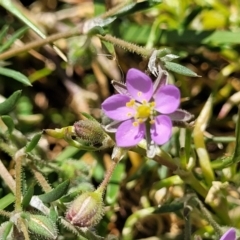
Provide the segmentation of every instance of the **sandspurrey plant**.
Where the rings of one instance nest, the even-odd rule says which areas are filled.
[[[202,89],[196,84],[202,81],[199,75],[182,64],[174,62],[179,56],[166,48],[155,47],[154,43],[159,39],[153,34],[158,28],[158,21],[154,22],[145,44],[138,45],[129,41],[114,36],[114,28],[131,14],[153,8],[158,9],[163,1],[124,1],[103,14],[83,21],[67,31],[47,36],[30,17],[26,17],[21,5],[14,1],[0,1],[2,7],[26,25],[12,34],[5,25],[0,31],[0,75],[4,78],[12,78],[25,86],[24,91],[18,90],[12,93],[9,97],[0,99],[0,175],[2,180],[0,190],[0,240],[31,239],[64,239],[68,240],[85,239],[90,240],[109,239],[130,240],[155,238],[164,240],[177,239],[185,240],[198,239],[237,240],[239,236],[240,222],[239,183],[238,164],[240,160],[240,110],[226,126],[235,127],[235,136],[215,136],[206,131],[214,110],[215,104],[219,104],[224,96],[232,92],[228,82],[220,91],[221,82],[214,86],[210,80],[208,87],[212,87],[211,93],[206,92],[198,98],[206,97],[201,105],[193,96],[185,97],[189,89],[182,80],[183,76],[197,82],[191,84],[196,98]],[[50,65],[52,70],[61,73],[62,85],[73,95],[81,96],[70,107],[88,110],[86,98],[99,109],[100,114],[94,118],[94,111],[83,111],[75,118],[63,111],[61,116],[52,108],[50,118],[54,125],[48,124],[38,128],[33,124],[42,123],[51,107],[43,93],[36,94],[34,100],[39,108],[44,107],[43,116],[30,114],[34,107],[29,104],[32,100],[32,94],[26,100],[27,90],[38,79],[48,77]],[[144,61],[140,64],[135,60],[124,68],[122,80],[113,78],[115,73],[109,66],[102,65],[107,58],[99,60],[98,57],[104,55],[106,50],[115,58],[114,47],[140,56]],[[49,66],[28,77],[22,73],[10,68],[5,60],[28,51]],[[96,77],[100,76],[103,91],[101,97],[89,90],[82,89],[69,77],[74,70],[79,73],[94,71]],[[217,119],[223,119],[234,105],[239,104],[239,94],[235,92],[223,106]],[[9,48],[26,34],[29,27],[41,37],[20,47]],[[51,53],[51,61],[46,61],[44,56],[32,50],[50,43],[59,59]],[[179,32],[203,9],[210,9],[201,6],[186,17],[186,21],[179,26]],[[224,69],[219,77],[221,81],[238,68],[235,63]],[[70,38],[64,46],[70,46],[66,54],[54,44],[57,40]],[[223,152],[215,157],[207,143],[215,143]],[[231,58],[238,53],[228,54],[229,47],[223,42],[222,56]],[[101,70],[110,69],[108,79],[101,76]],[[59,153],[51,158],[49,153],[54,144],[58,146],[53,150]],[[195,72],[209,67],[207,63],[195,68]],[[186,111],[182,106],[184,101],[192,102]],[[219,40],[210,36],[203,44]],[[57,24],[58,30],[64,28],[63,21]],[[64,19],[61,10],[56,19]],[[83,84],[92,83],[92,79],[85,79]],[[57,101],[61,102],[65,98],[57,95]],[[178,50],[180,57],[184,56],[183,50]],[[69,123],[65,116],[75,120]],[[164,11],[168,11],[169,7],[164,6]],[[121,30],[122,25],[118,25],[117,30]],[[175,73],[177,81],[172,80]],[[60,127],[55,129],[56,121]],[[26,118],[26,112],[32,116]],[[114,62],[113,58],[108,64]]]

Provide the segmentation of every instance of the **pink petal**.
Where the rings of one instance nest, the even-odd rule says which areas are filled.
[[[165,144],[171,138],[172,132],[172,123],[171,119],[168,116],[162,115],[155,117],[155,123],[151,125],[150,131],[151,137],[151,138],[156,144],[161,145]]]
[[[234,228],[230,228],[220,239],[221,240],[236,240],[236,232]]]
[[[156,105],[155,109],[159,112],[163,114],[168,114],[172,113],[179,107],[180,101],[180,92],[178,88],[173,85],[166,85],[162,87],[161,87],[156,93],[154,97],[155,99]]]
[[[137,127],[133,126],[134,119],[129,119],[131,120],[124,121],[118,128],[115,136],[116,140],[116,143],[118,147],[131,147],[136,145],[144,138],[145,134],[145,125],[143,124],[139,124]]]
[[[131,98],[125,95],[117,94],[106,99],[102,104],[102,108],[106,116],[114,120],[123,121],[132,118],[136,111],[134,108],[127,107],[126,104],[128,102],[132,99]]]
[[[153,84],[151,78],[142,72],[136,69],[132,68],[127,73],[126,80],[126,84],[128,91],[133,98],[138,101],[141,102],[146,99],[147,103],[151,98],[153,94]]]

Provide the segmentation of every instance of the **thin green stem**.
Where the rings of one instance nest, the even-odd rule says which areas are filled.
[[[191,227],[191,222],[190,211],[189,206],[186,206],[184,210],[185,211],[187,211],[187,214],[185,216],[185,221],[184,236],[184,240],[191,240],[191,232],[192,234]]]
[[[104,12],[101,16],[101,18],[105,19],[113,16],[114,15],[125,6],[132,2],[133,1],[131,1],[127,0],[129,1],[124,1],[120,3],[114,7],[110,9],[105,13]]]
[[[25,225],[27,224],[25,224],[23,219],[19,218],[18,222],[20,226],[21,232],[23,233],[25,240],[30,240],[30,239],[27,226]]]
[[[113,157],[111,166],[110,166],[105,175],[104,179],[98,188],[97,191],[104,192],[110,180],[114,170],[116,167],[118,163],[122,157],[123,151],[122,153],[122,149],[118,148],[114,148],[113,152],[114,150],[115,152],[113,153],[116,153]]]
[[[0,215],[5,217],[10,218],[11,217],[11,213],[4,210],[0,210]]]
[[[197,202],[199,206],[202,213],[208,221],[212,226],[216,232],[219,238],[223,233],[223,232],[220,226],[218,225],[209,212],[205,207],[201,201],[196,197],[195,199]]]
[[[161,149],[158,150],[160,150],[158,154],[154,156],[153,160],[157,162],[162,165],[163,165],[167,167],[173,171],[176,171],[178,169],[178,165],[176,163],[169,154],[165,152]],[[137,147],[132,148],[131,151],[137,152],[138,153],[144,156],[146,155],[146,151],[147,145],[146,147],[146,142],[143,141],[139,143]]]

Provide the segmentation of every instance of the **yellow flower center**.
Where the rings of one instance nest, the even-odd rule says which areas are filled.
[[[141,106],[137,107],[137,117],[140,118],[148,118],[150,115],[151,111],[151,107],[147,105],[143,104],[145,105],[139,105]]]
[[[154,112],[155,102],[147,102],[145,99],[140,105],[139,103],[135,103],[135,100],[131,99],[130,101],[126,103],[126,106],[130,108],[135,108],[136,110],[136,112],[134,116],[132,117],[137,121],[134,121],[133,126],[135,126],[135,127],[144,122],[148,119],[150,124],[154,124]],[[128,113],[128,116],[131,116],[131,113]]]

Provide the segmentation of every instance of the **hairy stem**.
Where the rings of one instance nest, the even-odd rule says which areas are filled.
[[[129,51],[140,55],[145,58],[150,57],[154,49],[151,49],[149,50],[135,44],[127,42],[121,39],[119,39],[115,37],[108,34],[107,34],[103,36],[98,34],[97,36],[102,40],[109,42],[117,46]]]
[[[51,187],[44,177],[41,172],[39,172],[32,164],[31,169],[32,173],[33,171],[34,176],[39,184],[42,188],[44,191],[45,192],[49,192],[53,189]]]
[[[21,192],[22,176],[22,161],[25,156],[23,149],[20,149],[15,155],[15,172],[16,188],[15,195],[16,199],[15,204],[15,210],[16,212],[20,212],[22,210],[21,201],[22,196]]]

